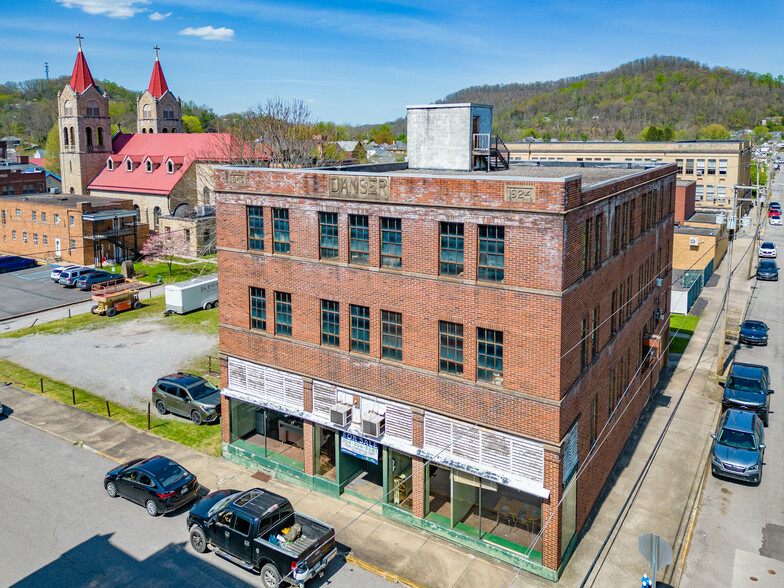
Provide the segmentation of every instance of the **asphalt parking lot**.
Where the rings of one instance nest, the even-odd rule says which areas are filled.
[[[84,292],[71,288],[65,288],[53,282],[49,277],[52,270],[57,266],[44,265],[34,268],[0,274],[0,320],[15,316],[34,312],[91,299],[91,292]]]

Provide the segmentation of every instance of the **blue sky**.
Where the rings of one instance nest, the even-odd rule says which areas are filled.
[[[20,81],[44,76],[44,62],[49,62],[51,77],[71,73],[77,48],[76,33],[84,35],[84,51],[93,75],[139,91],[147,87],[154,59],[153,45],[161,46],[160,58],[170,89],[183,99],[210,106],[219,114],[242,110],[275,95],[306,100],[316,120],[356,124],[385,122],[405,115],[405,105],[429,103],[470,85],[541,81],[611,69],[621,63],[654,54],[683,56],[704,63],[779,75],[784,71],[778,32],[784,16],[784,3],[777,1],[751,4],[721,1],[661,2],[570,2],[539,0],[475,1],[410,0],[314,2],[231,0],[4,0],[0,1],[0,34],[4,40],[0,81]],[[775,24],[765,39],[761,22]]]

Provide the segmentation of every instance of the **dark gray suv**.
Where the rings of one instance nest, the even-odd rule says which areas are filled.
[[[207,422],[214,422],[220,418],[220,393],[218,388],[203,378],[185,373],[180,372],[160,378],[152,389],[152,400],[160,414],[164,415],[168,412],[189,418],[197,425]]]
[[[712,471],[713,475],[743,480],[758,484],[761,480],[765,446],[762,422],[756,414],[730,408],[721,418],[718,426],[717,433],[711,436],[714,440],[711,459]]]
[[[771,391],[769,387],[770,379],[768,367],[761,365],[735,362],[732,366],[724,386],[724,393],[722,405],[725,410],[731,408],[748,411],[758,415],[766,427],[769,421],[769,407]]]

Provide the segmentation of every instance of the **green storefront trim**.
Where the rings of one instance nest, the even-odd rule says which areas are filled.
[[[458,545],[556,582],[574,547],[576,536],[572,541],[559,570],[551,570],[515,551],[521,549],[520,545],[513,544],[488,534],[483,541],[468,534],[477,532],[470,527],[451,529],[439,523],[438,515],[430,515],[435,520],[421,519],[404,509],[388,504],[382,504],[382,512],[385,517],[408,526],[425,531]],[[332,497],[342,499],[340,485],[333,481],[319,476],[310,476],[298,469],[262,456],[258,451],[258,447],[242,440],[238,440],[231,444],[222,443],[222,453],[224,459],[252,469],[257,469],[274,475],[280,479]],[[541,559],[540,552],[532,551],[532,555]],[[346,493],[360,496],[350,490]],[[448,524],[447,517],[441,517]],[[386,479],[386,466],[383,474]],[[386,458],[386,450],[382,455]]]

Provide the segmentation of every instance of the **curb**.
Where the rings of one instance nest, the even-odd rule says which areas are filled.
[[[350,564],[370,572],[388,581],[397,583],[414,588],[425,588],[425,587],[409,580],[403,578],[394,573],[388,572],[372,564],[363,561],[348,553],[345,557],[345,561]]]

